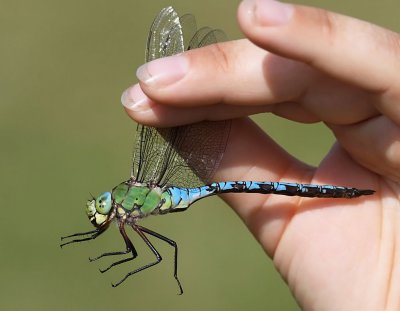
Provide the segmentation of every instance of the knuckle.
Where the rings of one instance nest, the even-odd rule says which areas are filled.
[[[321,9],[316,9],[317,11],[318,24],[320,25],[320,30],[322,33],[323,37],[333,44],[336,40],[337,35],[337,31],[336,27],[337,23],[336,19],[336,15],[331,13],[331,12]]]
[[[229,71],[230,67],[229,54],[227,53],[223,43],[216,43],[214,44],[209,46],[208,49],[209,55],[212,60],[212,64],[214,67],[215,65],[217,70],[223,73],[227,73]]]
[[[386,41],[384,46],[386,46],[386,51],[387,51],[392,55],[390,56],[394,56],[397,61],[400,62],[400,38],[399,34],[394,32],[385,30],[383,36],[384,40]]]
[[[397,171],[400,176],[400,142],[396,141],[392,142],[384,152],[384,156],[387,160],[387,162],[391,167],[396,173]]]
[[[198,49],[190,51],[188,53],[196,71],[201,70],[198,72],[207,72],[207,75],[211,70],[214,74],[227,73],[230,69],[230,57],[225,46],[227,43],[217,43]]]

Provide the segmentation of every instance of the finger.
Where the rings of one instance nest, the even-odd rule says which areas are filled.
[[[400,96],[399,83],[393,83],[398,80],[399,57],[399,38],[398,34],[363,21],[326,11],[321,9],[292,5],[270,0],[246,0],[241,3],[238,12],[238,17],[241,28],[248,38],[261,47],[279,55],[290,58],[309,64],[313,67],[334,77],[360,87],[378,96],[380,100],[376,102],[376,107],[400,124],[400,111],[397,104]]]
[[[303,123],[309,123],[321,121],[328,122],[332,124],[348,124],[357,123],[370,118],[378,113],[371,103],[372,100],[369,93],[328,77],[319,75],[318,78],[311,79],[296,78],[297,74],[305,77],[314,75],[301,66],[291,66],[292,71],[279,75],[274,68],[280,68],[281,72],[287,63],[284,58],[276,59],[265,66],[265,72],[266,84],[262,83],[255,93],[250,94],[243,90],[233,89],[225,95],[234,101],[243,94],[250,98],[246,101],[243,97],[243,103],[230,103],[228,98],[226,102],[211,104],[207,103],[213,95],[222,92],[221,87],[216,78],[211,84],[208,77],[204,82],[210,93],[206,94],[197,86],[202,83],[184,83],[172,92],[168,92],[157,102],[149,98],[138,85],[128,88],[124,93],[121,100],[131,118],[141,123],[154,126],[172,126],[204,120],[216,120],[237,118],[263,112],[271,112],[284,118]],[[262,101],[263,91],[263,86],[268,88],[269,99],[266,99],[264,104],[257,104],[258,100]],[[203,75],[205,66],[193,69]],[[207,62],[199,49],[197,56],[202,60]],[[293,101],[283,101],[285,97],[293,97]],[[150,94],[158,93],[157,88],[151,90]],[[173,105],[174,101],[183,101],[177,105]],[[208,76],[215,76],[212,72],[208,72]],[[170,105],[163,102],[173,100]],[[252,74],[245,81],[251,81]],[[234,75],[227,75],[234,81]],[[184,90],[191,89],[190,95]],[[242,79],[243,75],[239,75],[238,79]],[[255,102],[254,98],[260,96]],[[235,97],[236,93],[240,94]]]
[[[400,141],[400,130],[398,126],[385,116],[382,116],[371,119],[366,122],[361,122],[356,124],[346,125],[337,125],[327,124],[334,132],[341,145],[349,152],[356,161],[379,175],[386,176],[395,181],[400,183],[400,147],[398,142]]]
[[[153,101],[144,94],[139,84],[137,84],[127,90],[122,94],[121,102],[126,105],[134,102],[134,104],[125,109],[129,116],[135,121],[145,125],[160,127],[181,126],[179,125],[194,123],[206,120],[210,121],[214,121],[238,118],[252,114],[269,111],[270,106],[266,105],[257,105],[245,107],[236,105],[230,107],[224,104],[218,104],[211,106],[200,106],[180,107],[165,105]]]
[[[299,122],[315,122],[321,120],[312,113],[295,103],[296,99],[303,94],[315,78],[317,74],[306,65],[265,52],[251,43],[247,40],[239,40],[193,50],[178,56],[168,57],[151,62],[138,71],[141,78],[140,87],[136,85],[125,91],[121,99],[129,115],[136,121],[150,125],[169,126],[203,120],[214,120],[234,118],[262,112],[271,112]],[[186,62],[184,76],[176,80],[182,73],[178,74],[181,61]],[[177,108],[186,106],[186,112]],[[139,73],[146,70],[145,74]],[[168,81],[167,85],[163,84]]]
[[[182,54],[155,60],[140,67],[137,72],[141,87],[145,94],[154,101],[168,105],[181,106],[211,105],[221,103],[244,105],[260,105],[290,100],[303,91],[309,79],[313,78],[314,74],[306,65],[273,55],[257,47],[247,40],[238,40],[216,44],[202,48],[189,51]]]

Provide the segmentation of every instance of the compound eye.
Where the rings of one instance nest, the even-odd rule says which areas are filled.
[[[104,193],[97,197],[96,200],[96,211],[101,214],[105,215],[109,213],[111,209],[112,204],[111,193],[109,192],[104,192]]]

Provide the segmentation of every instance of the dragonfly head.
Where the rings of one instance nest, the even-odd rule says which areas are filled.
[[[86,206],[86,213],[92,224],[97,228],[107,224],[110,220],[111,209],[112,205],[111,192],[104,192],[96,198],[87,201]]]

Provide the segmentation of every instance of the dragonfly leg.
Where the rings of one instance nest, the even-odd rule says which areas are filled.
[[[66,245],[74,243],[86,241],[95,239],[96,238],[105,231],[106,228],[98,228],[92,231],[81,233],[77,233],[67,236],[61,237],[61,241],[63,241],[65,239],[73,237],[89,235],[90,234],[91,236],[85,238],[75,239],[72,240],[65,243],[62,243],[60,246],[61,248]]]
[[[105,269],[99,269],[101,273],[103,273],[115,266],[134,259],[137,257],[137,252],[129,238],[125,232],[123,223],[119,224],[119,229],[122,236],[124,240],[126,245],[126,251],[110,252],[104,253],[94,258],[88,258],[91,262],[99,259],[106,256],[121,255],[126,254],[130,252],[132,252],[132,256],[115,262],[113,263]]]
[[[183,294],[183,289],[177,274],[178,264],[178,247],[176,242],[162,235],[147,228],[141,226],[137,226],[140,230],[157,238],[161,240],[162,240],[170,245],[174,248],[174,277],[176,280],[178,284],[180,291],[179,295]]]
[[[178,277],[178,246],[175,241],[172,240],[158,233],[144,227],[137,225],[136,224],[136,228],[137,229],[133,228],[137,232],[141,231],[151,235],[167,243],[173,247],[175,251],[174,258],[174,277],[179,287],[179,295],[183,295],[183,289]],[[150,242],[148,244],[146,241],[148,239],[143,239],[146,243],[156,256],[157,256],[158,253]],[[160,260],[161,262],[161,258],[160,256]]]
[[[122,283],[130,276],[148,268],[157,264],[161,262],[162,261],[162,257],[144,234],[142,231],[143,226],[142,228],[136,225],[132,225],[132,228],[136,231],[153,253],[156,257],[156,261],[145,265],[130,272],[126,274],[124,278],[123,278],[118,282],[114,284],[111,285],[114,287],[116,287]]]

